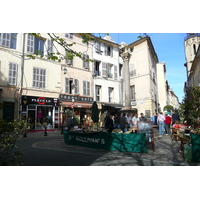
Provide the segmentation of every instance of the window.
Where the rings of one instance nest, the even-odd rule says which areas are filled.
[[[10,85],[16,85],[17,83],[17,75],[18,65],[15,63],[9,63],[9,68],[8,83]]]
[[[108,90],[108,92],[109,102],[113,102],[113,94],[114,88],[109,87]]]
[[[65,80],[65,93],[72,94],[73,85],[73,81],[74,81],[73,78],[70,78],[66,77]],[[76,84],[76,89],[77,91],[78,89],[78,81],[77,83],[78,80],[77,79],[74,80],[77,80],[77,81],[75,81],[76,83],[75,82],[74,86],[75,88],[75,85]]]
[[[99,61],[95,61],[94,64],[94,76],[100,76],[101,75],[100,70],[99,66],[100,68],[100,62]]]
[[[89,59],[89,55],[85,54],[83,54],[83,68],[85,69],[89,69],[89,61],[86,60]]]
[[[83,95],[90,96],[90,82],[88,81],[83,81]]]
[[[131,100],[136,100],[135,86],[136,85],[132,85],[131,87],[130,85],[130,90]]]
[[[136,74],[135,63],[130,63],[129,67],[130,73],[130,77],[132,77],[136,76]]]
[[[105,46],[105,55],[110,56],[112,57],[113,55],[113,47],[111,46],[106,45],[108,44],[104,44]]]
[[[105,63],[103,61],[102,66],[102,77],[112,78],[113,79],[113,72],[116,73],[114,72],[118,73],[117,72],[113,70],[116,70],[116,67],[113,66],[113,64]],[[115,73],[114,75],[117,76]],[[115,78],[117,78],[116,76]]]
[[[123,66],[122,64],[119,64],[119,76],[122,76],[122,72]]]
[[[16,49],[17,35],[17,33],[0,33],[0,46],[8,47],[9,48]]]
[[[73,33],[65,33],[65,37],[71,39],[73,39]]]
[[[101,86],[97,86],[96,84],[95,88],[96,100],[96,101],[100,101],[101,100],[100,96],[101,98],[100,94],[101,96]]]
[[[30,53],[38,53],[39,55],[43,55],[44,53],[44,40],[36,37],[32,35],[28,34],[27,47],[27,52]]]
[[[71,59],[68,57],[68,53],[66,51],[66,56],[65,63],[68,65],[73,65],[73,59]]]
[[[46,77],[46,71],[45,69],[35,68],[34,66],[33,71],[33,86],[34,88],[45,89]]]
[[[53,41],[49,39],[47,41],[47,50],[48,54],[54,53],[53,52]]]
[[[97,41],[95,43],[95,49],[96,53],[101,53],[101,43]]]

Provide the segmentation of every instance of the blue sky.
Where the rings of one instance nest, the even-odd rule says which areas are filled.
[[[168,83],[172,89],[179,99],[181,103],[184,96],[184,83],[186,80],[186,70],[184,66],[185,61],[184,44],[184,38],[186,37],[186,33],[147,33],[147,34],[151,39],[155,50],[157,54],[158,59],[160,63],[165,61],[166,67],[166,78],[168,81]],[[128,44],[129,44],[137,40],[138,40],[138,36],[142,35],[144,34],[136,33],[110,33],[110,35],[115,41],[116,42],[120,44],[122,41]]]

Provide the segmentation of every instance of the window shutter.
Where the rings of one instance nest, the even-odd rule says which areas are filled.
[[[113,57],[113,47],[110,47],[110,56]]]
[[[116,81],[118,77],[117,74],[117,65],[114,65],[114,78]]]
[[[17,35],[17,33],[11,33],[11,44],[10,48],[16,49]]]
[[[107,46],[108,45],[104,44],[104,54],[107,55]]]
[[[78,79],[75,79],[74,82],[75,88],[74,89],[74,93],[77,94],[79,93],[79,88]]]
[[[90,83],[91,82],[87,81],[87,95],[90,96]]]
[[[69,94],[69,78],[66,77],[65,80],[65,93]]]
[[[86,81],[83,81],[83,95],[86,95]]]
[[[103,61],[102,66],[102,77],[107,77],[107,63],[104,63]]]
[[[9,70],[8,83],[11,85],[16,85],[17,83],[17,69],[18,65],[15,63],[9,63]]]

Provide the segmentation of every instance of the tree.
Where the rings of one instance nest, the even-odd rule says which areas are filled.
[[[171,112],[175,110],[174,109],[173,106],[169,105],[167,105],[162,109],[165,111]]]
[[[76,44],[75,42],[69,43],[66,42],[63,38],[59,36],[54,33],[47,33],[53,43],[54,46],[57,51],[58,52],[53,53],[49,53],[46,55],[40,55],[41,51],[39,50],[38,50],[34,53],[27,56],[29,57],[33,59],[34,59],[38,56],[41,56],[39,57],[44,58],[45,57],[46,59],[60,62],[63,60],[71,60],[75,57],[80,57],[78,58],[85,60],[87,63],[88,61],[93,62],[93,60],[89,59],[88,59],[84,56],[82,52],[78,52],[73,50],[71,47]],[[83,41],[82,42],[87,44],[92,43],[89,45],[94,45],[93,43],[95,39],[94,34],[90,33],[77,33],[82,37]],[[55,43],[61,46],[65,49],[66,53],[66,55],[64,55],[56,49]],[[28,33],[38,38],[41,38],[41,34],[39,33]],[[98,37],[101,38],[101,36]]]
[[[200,87],[190,87],[186,89],[186,91],[185,96],[182,102],[180,107],[181,109],[182,115],[183,115],[185,120],[187,120],[188,124],[190,124],[194,129],[199,128],[200,128]]]

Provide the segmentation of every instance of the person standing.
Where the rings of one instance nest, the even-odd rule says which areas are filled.
[[[120,119],[120,127],[124,134],[127,130],[128,122],[127,123],[127,118],[124,116],[127,114],[123,113],[123,115]]]
[[[170,115],[166,114],[165,120],[164,123],[165,121],[166,135],[171,134],[171,130],[170,132],[171,129],[170,127],[171,125],[172,119]]]
[[[172,115],[172,125],[175,124],[176,121],[180,121],[180,118],[177,112],[175,111]]]
[[[160,135],[163,135],[164,133],[164,124],[165,118],[162,112],[161,111],[157,118],[157,122],[159,127],[159,131]]]
[[[137,112],[134,117],[132,119],[133,127],[137,128],[135,127],[137,127],[137,123],[139,120]]]
[[[105,125],[109,133],[110,132],[111,133],[112,132],[114,128],[114,124],[113,117],[111,114],[108,119],[107,117],[106,124],[107,125]]]
[[[125,117],[127,118],[128,126],[127,124],[127,129],[128,131],[131,126],[132,128],[132,121],[131,117],[129,113],[127,113]]]
[[[116,129],[120,129],[120,118],[119,114],[115,114],[114,121],[114,128]]]
[[[140,116],[139,121],[147,121],[147,119],[144,115],[143,113],[140,114],[141,118]]]

